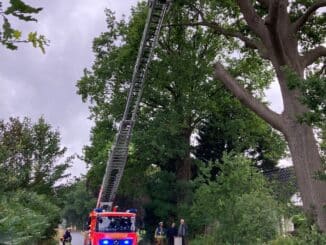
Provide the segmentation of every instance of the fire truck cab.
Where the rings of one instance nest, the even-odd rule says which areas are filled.
[[[126,212],[111,212],[103,211],[100,209],[96,209],[90,213],[89,220],[89,231],[88,236],[84,244],[87,245],[137,245],[136,220],[136,214],[128,211]]]

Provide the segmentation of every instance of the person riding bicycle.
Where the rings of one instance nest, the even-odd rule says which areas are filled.
[[[65,245],[67,244],[65,243],[71,243],[72,239],[71,233],[69,227],[65,232],[61,240],[62,240],[62,244]]]

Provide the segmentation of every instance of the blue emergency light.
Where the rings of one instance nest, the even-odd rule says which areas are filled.
[[[100,241],[100,245],[132,245],[132,240],[129,239],[119,240],[105,239]]]
[[[135,213],[136,214],[137,213],[137,209],[133,208],[126,210],[127,213]]]

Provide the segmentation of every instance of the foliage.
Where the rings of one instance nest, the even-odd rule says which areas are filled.
[[[115,134],[115,130],[113,128],[113,122],[110,120],[102,120],[96,122],[95,126],[91,129],[91,146],[84,146],[84,155],[83,160],[88,164],[86,165],[91,166],[90,170],[87,173],[86,184],[89,190],[93,192],[94,196],[97,196],[105,170],[106,165],[108,158],[108,152],[111,147],[113,139]]]
[[[296,228],[295,232],[294,237],[297,241],[299,245],[310,244],[308,245],[318,244],[322,244],[326,243],[326,234],[322,233],[317,228],[316,224],[314,224],[313,219],[314,218],[305,215],[301,213],[296,214],[292,219]]]
[[[51,203],[47,197],[43,195],[39,195],[34,192],[19,190],[21,191],[7,193],[1,197],[0,202],[0,244],[32,244],[37,241],[50,238],[54,235],[53,227],[56,227],[60,220],[59,212],[59,208]]]
[[[297,214],[297,215],[292,218],[292,219],[296,226],[296,230],[295,230],[294,234],[283,237],[278,237],[277,239],[273,240],[268,243],[270,245],[306,245],[325,244],[326,242],[326,235],[317,230],[316,225],[312,224],[312,220],[307,219],[303,214]],[[296,216],[300,216],[300,225],[296,220]]]
[[[0,43],[9,49],[14,50],[18,49],[17,43],[31,43],[35,47],[40,48],[43,53],[45,52],[45,47],[49,42],[44,35],[39,35],[36,31],[28,33],[27,37],[23,38],[22,31],[19,30],[12,27],[10,21],[10,16],[14,17],[20,20],[27,22],[35,22],[38,20],[33,16],[42,11],[42,8],[36,8],[28,4],[21,0],[10,0],[9,4],[5,10],[3,8],[3,1],[0,1],[0,16],[2,19],[2,25],[0,31]]]
[[[223,39],[212,40],[213,34],[206,32],[203,27],[191,28],[169,27],[169,23],[179,20],[188,20],[187,13],[180,8],[178,14],[167,16],[168,23],[162,30],[158,46],[155,52],[156,57],[151,64],[143,94],[142,102],[133,136],[134,148],[140,165],[156,164],[162,169],[172,172],[181,172],[182,162],[187,161],[187,165],[195,165],[193,159],[190,159],[190,153],[194,151],[190,141],[190,136],[198,129],[203,126],[210,117],[223,114],[223,119],[226,123],[229,115],[233,114],[232,103],[241,114],[241,118],[234,118],[234,128],[224,126],[221,131],[226,130],[236,138],[239,132],[241,139],[253,139],[243,144],[242,151],[253,148],[265,154],[275,152],[276,157],[270,157],[275,161],[280,156],[279,152],[284,149],[276,141],[281,141],[277,135],[261,121],[245,110],[223,89],[219,83],[212,79],[213,71],[210,65],[215,57],[214,53],[223,48],[225,43]],[[100,176],[104,168],[103,164],[108,157],[103,153],[108,150],[114,130],[107,128],[108,125],[115,129],[121,117],[126,99],[126,95],[141,36],[146,13],[143,3],[132,10],[133,15],[129,22],[123,20],[117,21],[112,11],[106,10],[108,30],[94,40],[93,48],[96,58],[91,70],[85,70],[84,75],[77,83],[78,91],[84,101],[89,100],[91,104],[91,114],[97,123],[93,131],[94,141],[90,147],[86,147],[85,158],[92,166],[88,175],[90,183],[96,180],[96,184],[89,184],[97,189],[100,183]],[[258,60],[253,53],[248,60],[238,67],[238,72],[251,70],[247,77],[256,76],[258,71],[264,70],[264,64],[259,62],[253,67],[253,63]],[[254,128],[249,123],[256,123],[261,130],[254,139],[249,132],[246,136],[246,126]],[[268,143],[256,144],[257,138],[271,139]],[[270,74],[267,70],[262,80],[270,80]],[[271,149],[264,149],[273,146],[280,146],[277,153]],[[246,124],[242,123],[248,116],[251,120]],[[99,132],[106,129],[111,136]],[[107,124],[107,117],[114,122]],[[231,133],[236,128],[241,128],[237,132]],[[91,152],[102,152],[97,155]],[[102,134],[103,140],[98,139]],[[176,178],[180,179],[179,173]],[[95,143],[97,139],[99,144]]]
[[[270,190],[265,179],[255,168],[250,165],[250,161],[243,157],[237,156],[225,155],[223,159],[224,164],[217,164],[221,171],[219,175],[212,181],[210,169],[216,164],[211,164],[206,168],[202,168],[202,175],[195,180],[200,186],[195,193],[195,197],[192,209],[192,224],[199,231],[208,230],[208,237],[198,238],[197,244],[203,244],[206,239],[213,241],[217,244],[261,244],[275,237],[277,233],[280,211],[278,204],[273,198]]]
[[[325,6],[325,1],[302,0],[292,1],[277,0],[273,1],[258,0],[254,1],[247,0],[227,1],[199,0],[176,0],[174,3],[187,9],[190,21],[184,21],[174,22],[174,26],[189,26],[193,28],[198,26],[205,26],[207,30],[215,34],[214,38],[225,37],[226,43],[222,52],[217,52],[214,66],[215,70],[215,78],[219,79],[244,105],[286,136],[294,164],[305,211],[309,212],[314,205],[317,214],[316,219],[322,230],[326,230],[325,223],[326,217],[323,207],[325,203],[325,183],[314,181],[312,172],[322,168],[318,152],[318,147],[315,142],[305,139],[314,137],[312,128],[304,124],[297,118],[307,117],[308,121],[324,121],[325,83],[325,53],[324,40],[326,28],[324,24],[326,16],[322,10]],[[282,95],[284,112],[280,113],[274,112],[262,102],[259,89],[266,88],[273,79],[265,79],[266,69],[270,69],[275,81],[279,84]],[[284,67],[292,69],[301,80],[300,89],[290,89],[291,81],[287,79]],[[258,63],[264,63],[265,69],[256,72],[250,78],[246,77]],[[250,64],[252,54],[257,54],[256,61]],[[237,69],[246,63],[247,72]]]
[[[194,152],[197,158],[207,163],[211,161],[222,160],[223,154],[226,152],[236,151],[245,153],[250,156],[256,166],[265,170],[273,169],[277,165],[277,161],[284,156],[285,147],[285,143],[279,134],[272,129],[265,123],[251,112],[244,108],[240,103],[230,96],[229,97],[225,96],[218,110],[214,111],[210,117],[204,123],[200,125],[197,138],[198,144],[195,148]]]
[[[148,184],[148,191],[151,201],[146,204],[147,219],[145,220],[149,227],[156,227],[159,221],[164,220],[170,219],[176,217],[176,194],[177,196],[176,189],[176,183],[174,174],[163,171],[159,171],[150,176],[150,180]]]
[[[323,127],[323,125],[326,120],[326,79],[324,74],[312,73],[307,75],[306,79],[302,79],[296,74],[288,68],[284,68],[287,74],[287,78],[289,89],[299,89],[302,93],[301,101],[310,108],[310,111],[308,112],[300,118],[302,122],[306,122],[307,123],[312,124],[318,127]]]
[[[136,205],[140,209],[145,208],[139,215],[152,228],[161,220],[173,220],[179,216],[188,217],[193,195],[194,186],[191,181],[182,181],[181,166],[187,165],[193,179],[198,173],[198,167],[204,164],[198,160],[208,161],[213,158],[218,159],[220,154],[228,150],[222,144],[215,149],[215,140],[228,141],[233,145],[232,150],[243,153],[249,153],[258,166],[263,161],[269,162],[273,167],[284,151],[284,143],[277,133],[238,103],[222,86],[220,82],[213,79],[213,70],[211,66],[216,57],[216,53],[227,48],[225,38],[213,38],[214,34],[201,27],[192,28],[176,27],[172,24],[177,21],[189,21],[188,12],[173,5],[178,11],[170,13],[162,29],[155,55],[148,72],[140,109],[134,131],[127,164],[117,197],[119,205]],[[118,21],[112,11],[106,10],[108,30],[93,40],[93,51],[96,58],[91,69],[85,69],[84,75],[76,84],[83,101],[90,101],[90,113],[95,125],[92,131],[91,144],[85,147],[84,158],[90,167],[87,177],[86,184],[95,197],[98,193],[112,141],[122,116],[123,111],[146,15],[146,9],[144,3],[133,8],[131,19]],[[272,75],[265,63],[259,60],[257,55],[252,51],[244,62],[234,68],[234,73],[244,73],[243,83],[248,85],[251,78],[259,79],[261,84],[251,87],[251,91],[261,94],[263,89],[271,80]],[[190,138],[199,132],[199,145],[195,147]],[[207,158],[200,148],[213,153]]]
[[[85,181],[84,179],[79,180],[68,187],[63,196],[64,207],[62,211],[62,217],[66,219],[68,225],[76,225],[79,229],[83,229],[90,211],[96,206],[96,199],[92,197],[88,190],[87,192]]]
[[[1,193],[0,200],[0,236],[4,244],[32,244],[40,240],[44,240],[52,238],[54,234],[54,230],[60,221],[59,197],[56,194],[55,188],[61,189],[57,182],[68,176],[64,173],[70,165],[72,158],[70,157],[61,162],[67,149],[60,146],[60,134],[41,118],[36,123],[32,123],[30,119],[26,118],[22,120],[18,118],[10,118],[8,122],[0,120],[0,178],[1,184],[0,189]]]
[[[48,194],[52,192],[55,183],[61,179],[67,177],[64,173],[69,166],[71,158],[66,159],[62,164],[58,162],[63,156],[67,149],[60,146],[60,135],[58,131],[54,131],[50,125],[41,117],[36,124],[32,124],[31,119],[25,118],[22,121],[18,118],[10,118],[8,122],[0,121],[0,181],[3,183],[0,188],[4,191],[8,191],[15,190],[19,188],[30,188],[41,194]]]

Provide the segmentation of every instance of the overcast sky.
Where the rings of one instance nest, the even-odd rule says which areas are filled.
[[[136,4],[138,0],[41,0],[28,0],[34,6],[45,8],[37,17],[39,21],[35,24],[13,21],[13,26],[26,32],[36,30],[47,37],[51,41],[50,46],[46,48],[46,53],[42,54],[40,50],[32,48],[31,45],[21,45],[17,51],[10,51],[0,45],[0,119],[6,120],[10,117],[30,117],[35,121],[42,116],[55,128],[60,131],[62,138],[62,145],[68,147],[68,155],[82,153],[82,147],[89,143],[89,135],[92,123],[88,118],[89,112],[86,104],[82,103],[81,98],[76,93],[76,81],[82,76],[82,72],[85,67],[90,67],[93,61],[93,55],[91,50],[93,38],[105,30],[105,20],[104,9],[109,8],[115,11],[118,16],[129,15],[131,6]],[[267,94],[275,102],[273,106],[277,111],[281,111],[280,100],[277,87],[273,86]],[[71,171],[74,176],[78,176],[86,171],[85,164],[76,159]]]
[[[120,17],[122,14],[129,15],[131,6],[135,4],[138,0],[55,0],[29,0],[28,3],[38,7],[44,7],[43,11],[37,16],[38,22],[34,24],[15,21],[12,22],[13,26],[27,32],[31,30],[36,30],[47,37],[51,41],[50,46],[46,48],[46,53],[42,54],[40,50],[32,48],[29,44],[21,45],[17,51],[10,51],[0,45],[0,119],[6,120],[10,117],[30,117],[35,121],[42,116],[55,128],[60,131],[62,138],[62,145],[67,147],[69,151],[67,155],[82,153],[82,147],[89,142],[89,135],[92,124],[88,118],[89,112],[86,104],[82,103],[81,98],[76,93],[76,81],[82,76],[82,72],[85,67],[90,67],[93,61],[92,49],[92,39],[105,30],[105,18],[104,9],[109,8],[115,11]],[[75,177],[85,172],[85,164],[77,160],[71,170]]]

